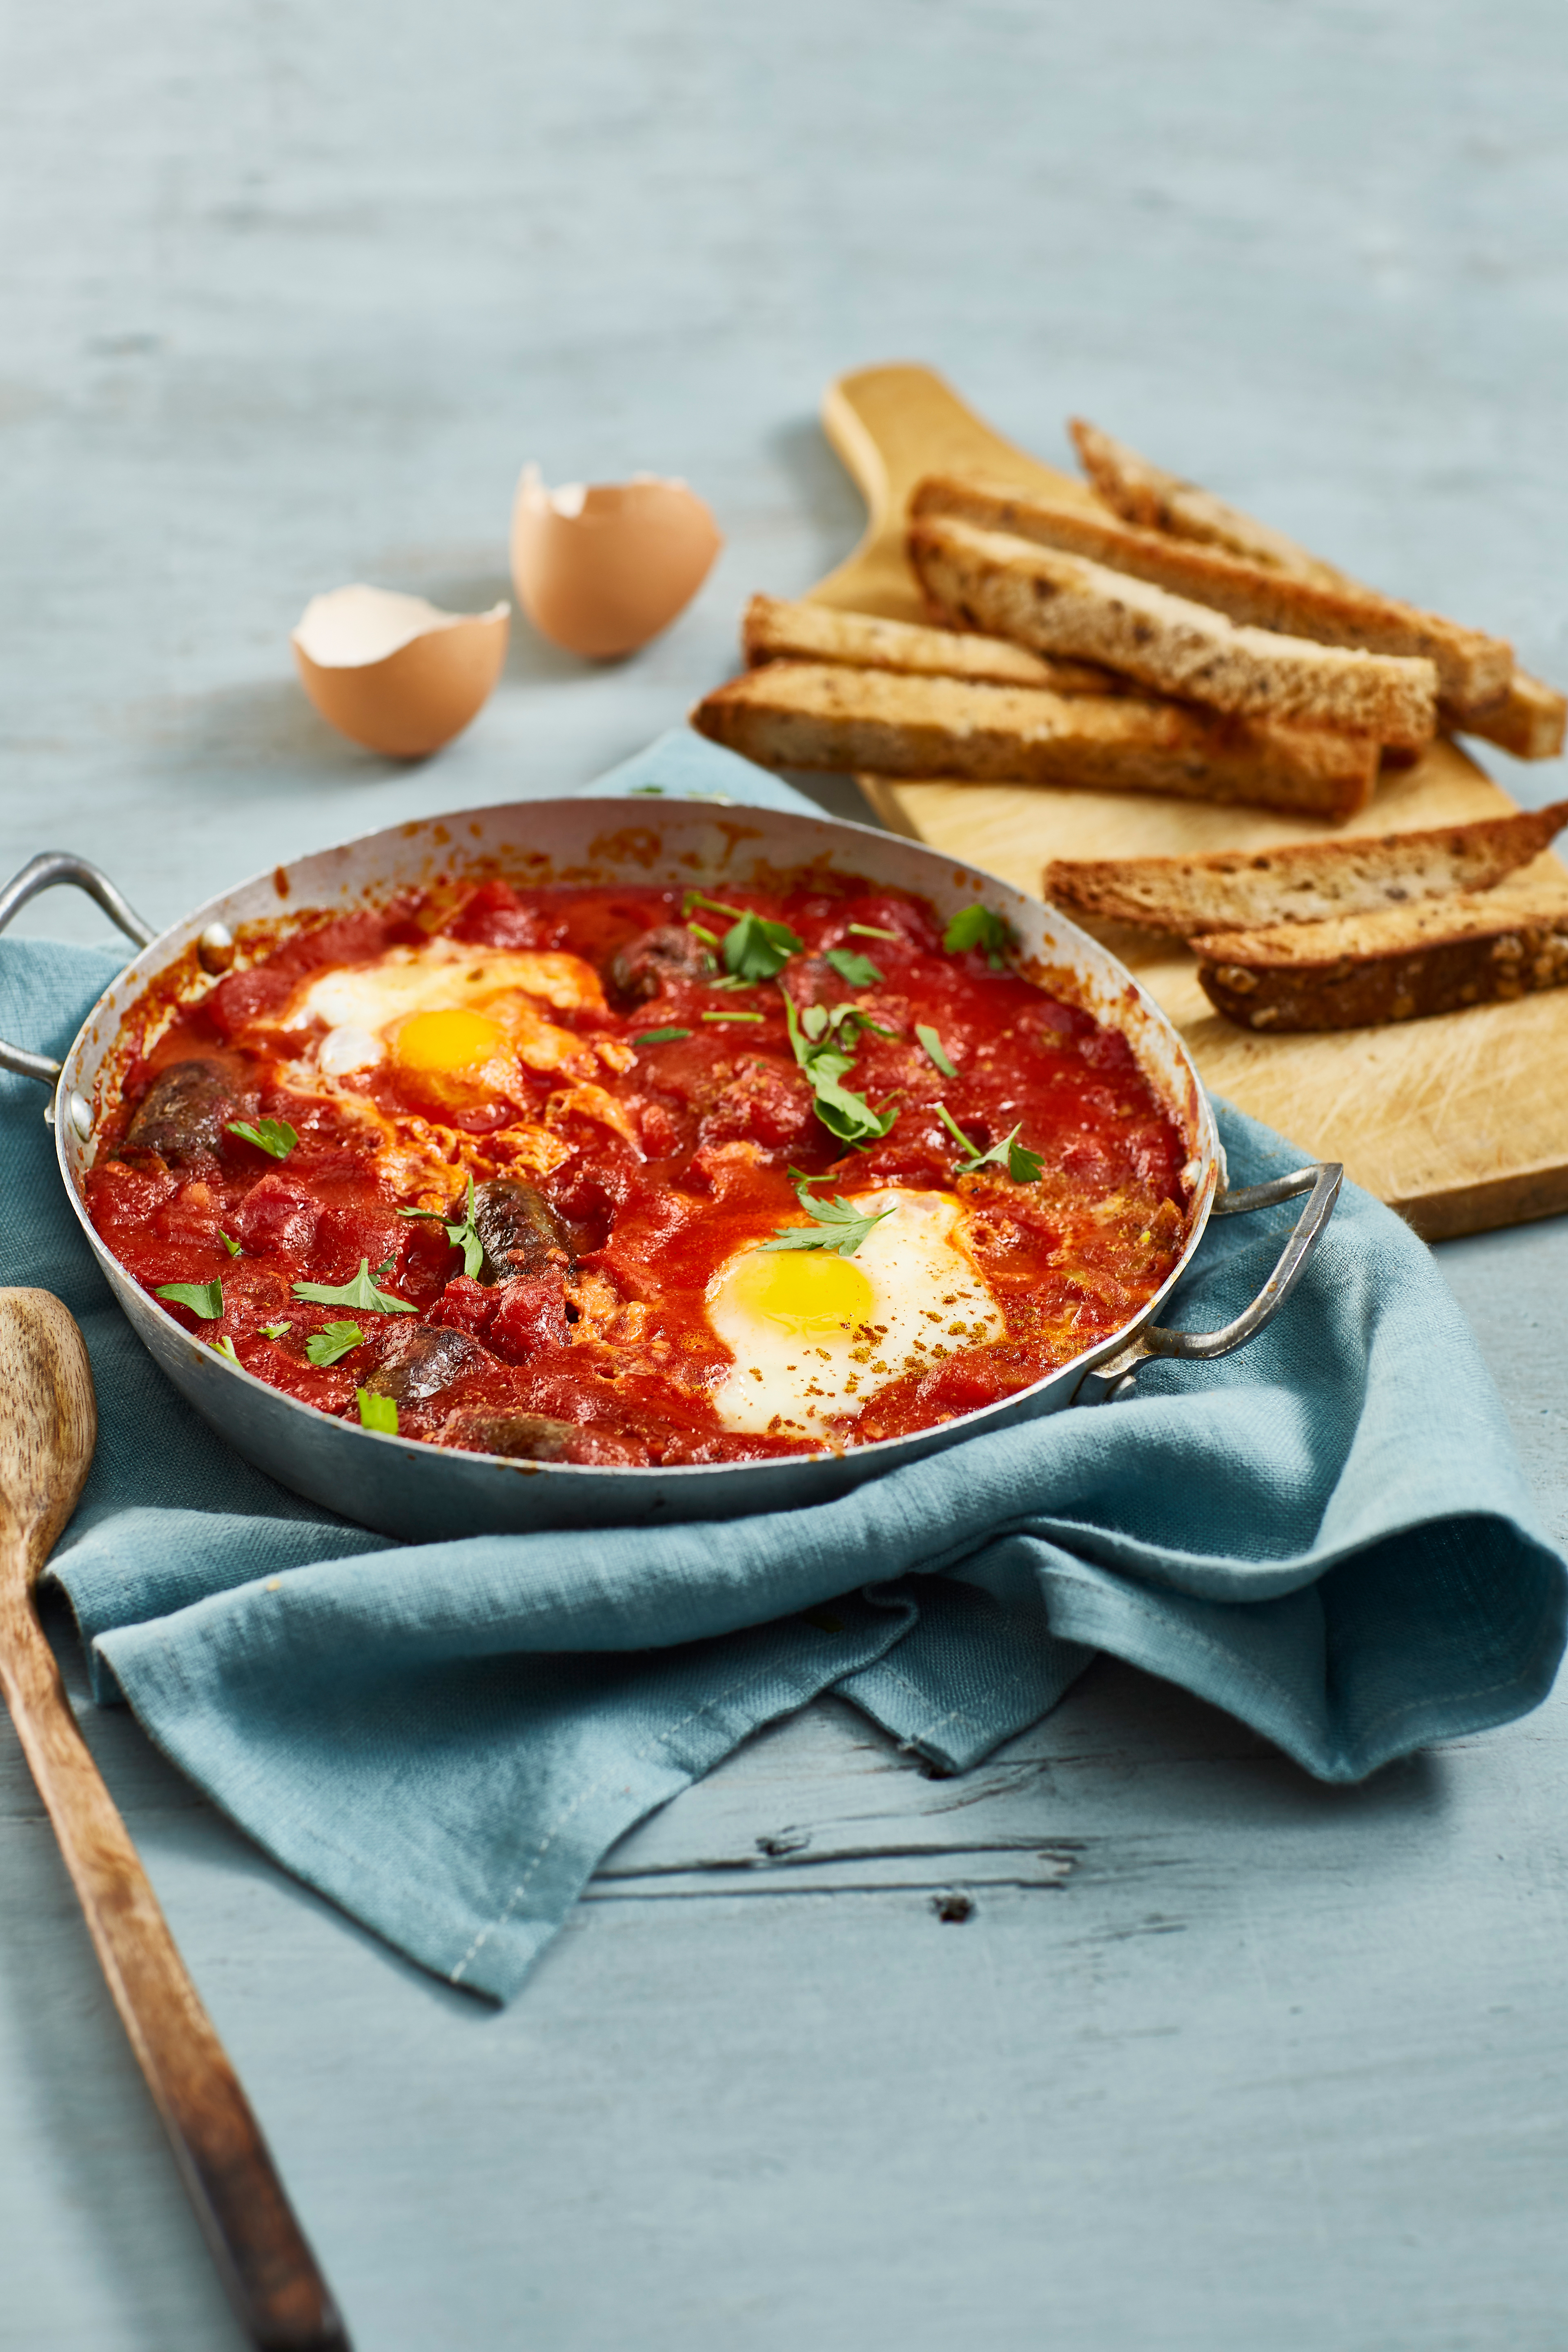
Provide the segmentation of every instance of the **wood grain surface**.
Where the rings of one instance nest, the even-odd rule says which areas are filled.
[[[1568,1053],[1568,990],[1404,1025],[1340,1034],[1271,1036],[1241,1030],[1215,1012],[1199,987],[1191,954],[1137,929],[1087,923],[1123,960],[1180,1026],[1207,1086],[1321,1158],[1343,1160],[1352,1178],[1397,1209],[1429,1240],[1544,1217],[1568,1206],[1568,1088],[1554,1078]],[[1515,804],[1453,743],[1440,739],[1414,766],[1387,771],[1370,806],[1342,827],[1268,813],[1149,796],[1015,784],[858,780],[882,823],[1038,893],[1048,858],[1187,854],[1324,837],[1410,830],[1507,813]],[[902,551],[905,502],[921,474],[941,469],[980,472],[1088,500],[1084,486],[994,435],[937,374],[916,364],[862,369],[830,384],[822,406],[825,430],[868,500],[868,530],[858,549],[810,592],[818,602],[913,621],[925,615]],[[1499,893],[1546,887],[1568,904],[1568,873],[1550,852]]]

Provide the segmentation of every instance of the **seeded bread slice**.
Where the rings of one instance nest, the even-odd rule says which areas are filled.
[[[1125,692],[1125,682],[1091,665],[1049,658],[1002,639],[919,625],[830,608],[807,602],[785,602],[757,593],[750,601],[742,621],[742,650],[750,667],[784,658],[1046,688],[1060,695]]]
[[[1323,921],[1464,892],[1487,891],[1541,854],[1568,821],[1568,800],[1541,810],[1435,829],[1187,856],[1053,861],[1045,868],[1044,897],[1070,910],[1177,935]]]
[[[1431,660],[1445,705],[1456,713],[1483,709],[1507,692],[1514,667],[1510,645],[1365,589],[1304,579],[1221,549],[1100,517],[1051,497],[976,478],[933,475],[918,485],[909,509],[912,517],[949,516],[1085,558],[1223,613],[1234,622],[1327,645]]]
[[[1345,1029],[1426,1017],[1568,984],[1568,888],[1547,885],[1533,892],[1521,884],[1509,891],[1458,897],[1317,923],[1205,935],[1193,940],[1200,983],[1215,1008],[1243,1027],[1272,1033]]]
[[[1495,706],[1467,717],[1443,709],[1442,718],[1459,730],[1495,743],[1522,761],[1539,761],[1562,755],[1568,729],[1568,698],[1526,672],[1515,668],[1507,691]]]
[[[1430,660],[1329,646],[1250,626],[1099,563],[948,517],[916,520],[908,536],[911,563],[935,609],[948,620],[1009,637],[1036,650],[1100,662],[1156,689],[1242,716],[1367,734],[1384,744],[1418,746],[1428,740],[1436,726],[1436,676]]]
[[[1179,705],[1132,697],[1062,697],[1049,692],[827,665],[776,661],[744,674],[710,692],[690,713],[698,731],[765,766],[983,781],[1009,781],[1124,789],[1342,817],[1366,804],[1375,782],[1378,753],[1372,739],[1237,721]]]
[[[1134,451],[1081,420],[1072,420],[1068,427],[1094,489],[1129,524],[1243,555],[1268,568],[1360,596],[1373,593],[1296,542],[1200,488],[1156,467]],[[1536,761],[1561,756],[1568,730],[1568,698],[1517,667],[1494,706],[1442,709],[1442,722],[1495,743],[1521,760]]]
[[[1300,544],[1201,488],[1163,469],[1088,422],[1073,418],[1068,427],[1094,489],[1111,509],[1131,525],[1222,550],[1281,573],[1331,588],[1362,589],[1347,574],[1301,548]]]

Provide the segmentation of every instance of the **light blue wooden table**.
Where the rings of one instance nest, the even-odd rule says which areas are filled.
[[[659,730],[729,667],[743,595],[801,589],[848,548],[858,513],[812,420],[826,379],[875,359],[929,359],[1011,436],[1051,452],[1071,407],[1220,487],[1365,575],[1511,634],[1531,667],[1568,677],[1562,389],[1568,355],[1568,19],[1552,0],[1054,5],[615,0],[217,5],[10,5],[0,20],[0,659],[5,668],[0,865],[56,845],[99,856],[147,913],[167,919],[238,873],[411,813],[575,786]],[[1521,1725],[1328,1792],[1215,1715],[1127,1670],[1100,1666],[1048,1723],[963,1782],[930,1781],[836,1704],[772,1733],[624,1843],[515,2007],[500,2017],[419,1976],[275,1871],[160,1761],[124,1715],[89,1715],[88,1728],[365,2352],[782,2352],[784,2347],[1099,2352],[1438,2352],[1562,2345],[1568,2301],[1568,1711],[1557,1701]],[[0,2345],[14,2352],[219,2352],[235,2342],[6,1727],[0,1732]],[[714,501],[730,546],[697,607],[637,663],[591,672],[519,633],[501,690],[473,732],[431,766],[396,772],[326,735],[293,685],[284,635],[310,593],[358,577],[479,606],[501,593],[510,488],[530,455],[555,477],[683,472]],[[1502,1387],[1551,1528],[1568,1537],[1568,1233],[1561,1223],[1447,1246],[1439,1255]],[[30,928],[95,937],[91,913],[46,901]],[[1563,787],[1496,754],[1498,773],[1527,800]]]

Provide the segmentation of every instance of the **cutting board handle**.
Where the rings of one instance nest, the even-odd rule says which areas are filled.
[[[815,603],[918,622],[926,614],[902,551],[909,495],[923,476],[938,471],[981,474],[1096,506],[1084,483],[1035,458],[996,433],[931,368],[907,362],[864,368],[833,381],[824,394],[821,414],[826,436],[863,495],[868,510],[867,531],[852,555],[808,593]]]

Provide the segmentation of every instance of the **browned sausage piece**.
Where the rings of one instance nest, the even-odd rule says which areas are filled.
[[[371,1392],[394,1399],[399,1405],[422,1402],[456,1385],[464,1377],[495,1366],[496,1360],[479,1342],[458,1329],[417,1323],[398,1324],[387,1332],[379,1366],[363,1384]]]
[[[231,1076],[220,1064],[195,1058],[172,1065],[159,1074],[135,1112],[125,1139],[128,1148],[155,1152],[172,1166],[218,1153],[226,1121],[242,1114]]]
[[[472,1407],[453,1411],[437,1434],[436,1443],[517,1460],[583,1462],[600,1464],[636,1463],[647,1455],[605,1432],[542,1415]]]
[[[636,1002],[657,997],[673,980],[703,980],[710,968],[707,950],[689,930],[679,925],[654,928],[622,947],[611,960],[607,973],[612,993],[622,1002]]]
[[[523,1277],[538,1280],[554,1267],[566,1268],[565,1235],[550,1205],[535,1189],[514,1178],[497,1177],[479,1186],[474,1195],[473,1224],[485,1254],[479,1279],[487,1286]]]

